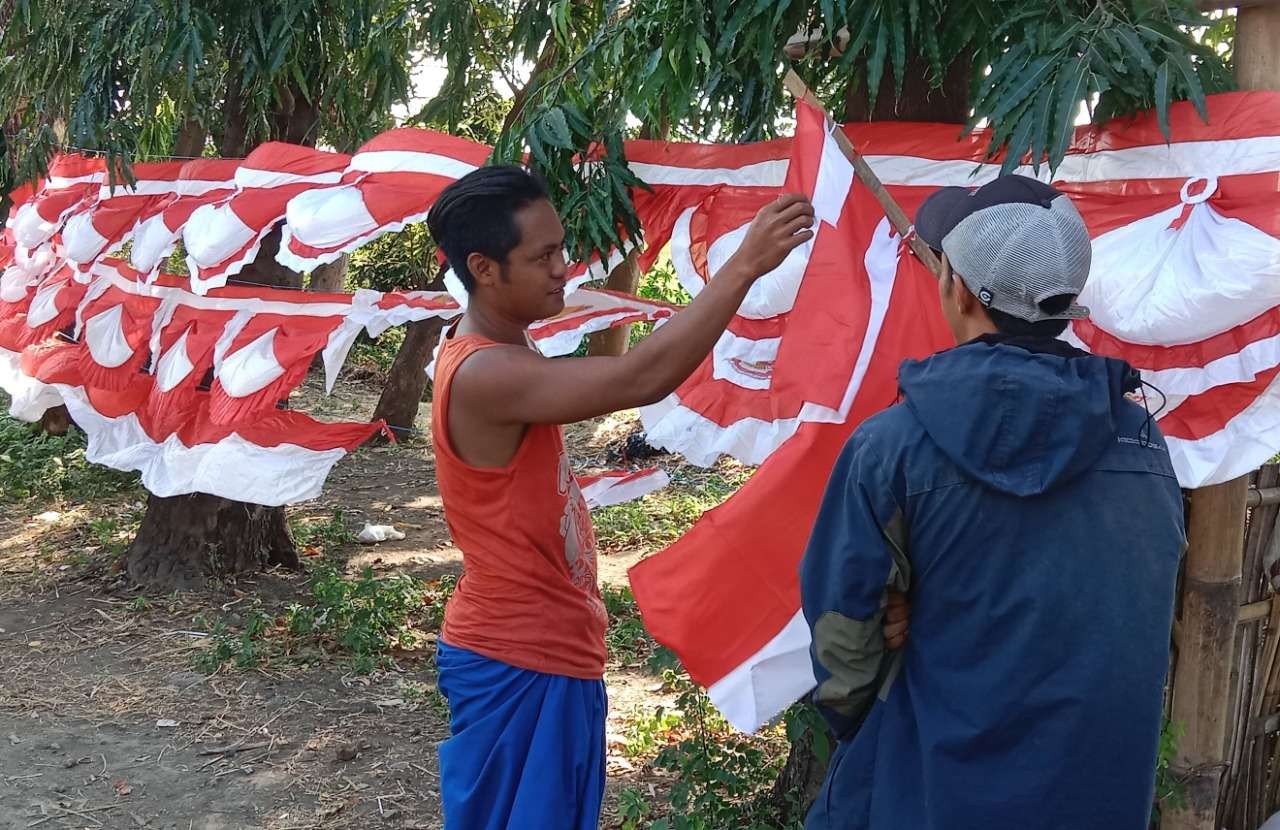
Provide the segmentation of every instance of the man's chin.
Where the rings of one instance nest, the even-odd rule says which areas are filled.
[[[566,306],[565,297],[563,292],[556,292],[558,293],[548,295],[548,299],[547,303],[548,313],[544,315],[544,319],[556,316],[562,312]]]

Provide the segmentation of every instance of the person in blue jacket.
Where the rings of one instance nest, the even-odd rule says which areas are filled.
[[[1142,382],[1127,363],[1078,351],[1057,338],[1071,320],[1088,315],[1076,302],[1090,270],[1091,246],[1083,221],[1067,197],[1035,179],[1006,175],[976,190],[945,188],[929,198],[917,212],[916,233],[941,255],[940,301],[959,346],[900,368],[901,402],[865,422],[850,439],[833,471],[801,568],[803,611],[811,630],[816,702],[838,739],[825,782],[806,821],[809,830],[1140,830],[1149,824],[1178,568],[1185,545],[1182,496],[1153,413],[1133,399]],[[907,597],[910,633],[901,649],[885,648],[884,609],[896,591]]]

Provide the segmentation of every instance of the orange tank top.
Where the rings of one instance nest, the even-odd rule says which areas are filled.
[[[597,581],[596,544],[589,511],[568,462],[559,425],[529,425],[512,461],[503,468],[476,468],[456,456],[449,438],[448,417],[452,379],[458,367],[476,351],[500,345],[479,335],[453,336],[446,329],[436,361],[433,402],[432,434],[439,486],[448,527],[463,556],[463,575],[447,606],[441,637],[450,644],[520,668],[583,679],[601,679],[606,659],[604,636],[608,620]]]

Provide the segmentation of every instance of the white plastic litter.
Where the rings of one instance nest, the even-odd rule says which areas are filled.
[[[397,530],[391,525],[375,525],[366,523],[357,536],[358,541],[368,544],[372,544],[387,541],[403,540],[407,536],[402,532]]]

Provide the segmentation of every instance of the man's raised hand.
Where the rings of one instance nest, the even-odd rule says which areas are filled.
[[[793,249],[813,238],[814,209],[807,197],[799,194],[785,194],[761,208],[751,223],[741,245],[731,259],[754,279],[776,269]]]
[[[890,649],[901,649],[905,644],[909,633],[910,605],[904,593],[890,589],[884,613],[883,624],[883,635],[886,647]]]

